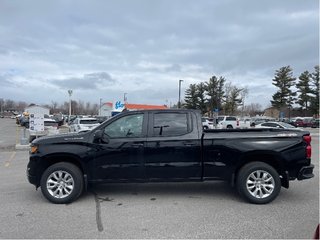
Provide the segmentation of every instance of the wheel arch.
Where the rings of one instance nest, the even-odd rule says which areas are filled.
[[[83,175],[88,174],[85,172],[85,168],[81,163],[80,158],[77,156],[72,154],[60,153],[55,153],[53,154],[45,155],[41,161],[41,166],[38,170],[38,174],[39,178],[37,182],[38,186],[40,185],[40,180],[42,175],[46,169],[54,164],[61,162],[67,162],[73,164],[79,168]]]
[[[240,169],[245,165],[252,162],[263,162],[273,167],[278,173],[281,178],[282,186],[283,186],[287,188],[289,187],[289,180],[286,172],[284,166],[283,162],[284,162],[280,154],[276,152],[272,151],[251,151],[253,152],[248,152],[239,158],[239,161],[233,172],[232,179],[232,185],[234,185],[238,174]]]

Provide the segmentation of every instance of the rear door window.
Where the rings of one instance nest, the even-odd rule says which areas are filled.
[[[186,113],[156,113],[155,115],[154,113],[153,124],[153,136],[174,136],[183,135],[188,133],[191,131],[190,127],[188,123],[188,114]]]

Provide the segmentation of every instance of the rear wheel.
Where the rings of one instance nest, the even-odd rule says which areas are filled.
[[[228,129],[233,129],[233,126],[232,125],[228,125],[227,128]]]
[[[60,204],[70,203],[77,199],[81,194],[83,190],[84,181],[83,180],[82,174],[79,168],[73,164],[65,162],[61,162],[53,165],[46,169],[43,174],[41,178],[40,184],[41,186],[41,190],[43,194],[50,202]]]
[[[241,168],[237,176],[237,189],[241,196],[251,203],[259,204],[263,204],[268,203],[274,200],[278,195],[280,191],[281,187],[281,183],[279,175],[275,169],[271,166],[265,163],[261,162],[254,162],[247,164]]]

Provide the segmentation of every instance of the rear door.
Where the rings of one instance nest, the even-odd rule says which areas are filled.
[[[162,111],[164,112],[150,112],[149,117],[147,145],[144,153],[146,178],[152,181],[170,180],[174,181],[193,180],[201,180],[201,159],[199,130],[195,120],[196,115],[186,111],[168,112]]]

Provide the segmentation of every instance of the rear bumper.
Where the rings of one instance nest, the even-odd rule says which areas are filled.
[[[300,180],[309,179],[314,177],[313,171],[314,167],[313,163],[308,166],[304,166],[300,168],[302,169],[299,170],[297,179]]]

